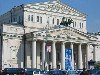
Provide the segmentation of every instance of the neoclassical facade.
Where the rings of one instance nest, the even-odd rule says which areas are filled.
[[[65,70],[65,49],[67,48],[71,48],[72,50],[72,69],[82,69],[83,67],[87,67],[88,69],[88,61],[92,60],[96,61],[100,61],[100,57],[96,54],[99,52],[99,38],[93,35],[87,33],[86,24],[86,14],[80,12],[73,8],[68,5],[63,4],[63,3],[58,0],[54,0],[56,1],[51,1],[40,3],[35,3],[25,4],[12,8],[11,10],[4,14],[0,16],[0,29],[1,33],[0,38],[0,64],[2,69],[6,68],[10,68],[10,67],[14,68],[18,67],[19,68],[27,67],[28,68],[49,69],[55,69],[57,68]],[[74,21],[70,25],[66,27],[60,24],[63,17],[66,17],[68,21],[68,19],[72,19]]]

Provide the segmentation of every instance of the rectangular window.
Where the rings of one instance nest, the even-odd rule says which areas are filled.
[[[80,24],[80,29],[81,27],[81,22]]]
[[[39,16],[37,16],[37,22],[39,22]]]
[[[75,28],[76,26],[76,21],[75,23]]]
[[[83,22],[82,24],[82,29],[83,27]]]
[[[54,23],[54,17],[53,19],[53,25]]]
[[[33,15],[31,15],[31,21],[33,21]]]
[[[42,17],[40,17],[40,23],[42,23]]]
[[[47,24],[49,24],[49,16],[47,19]]]
[[[57,19],[57,25],[59,25],[59,19]]]
[[[30,15],[28,15],[28,21],[30,21]]]
[[[73,28],[74,26],[74,21],[73,23]]]

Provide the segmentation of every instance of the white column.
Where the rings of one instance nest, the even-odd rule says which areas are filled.
[[[74,56],[73,47],[73,43],[71,43],[70,47],[72,50],[72,68],[74,71]]]
[[[32,43],[32,68],[36,68],[36,40],[33,40]]]
[[[20,42],[21,46],[21,68],[22,68],[26,67],[24,65],[25,62],[24,61],[25,58],[24,57],[24,42],[22,45]]]
[[[45,67],[45,44],[46,46],[45,41],[43,41],[42,46],[42,68],[44,71]]]
[[[62,42],[61,47],[61,69],[65,70],[65,44],[66,43]]]
[[[86,47],[86,67],[88,70],[88,67],[89,55],[88,56],[89,52],[89,44],[87,44]]]
[[[95,53],[96,47],[97,46],[93,45],[93,60],[96,61],[96,53],[95,55],[96,51]]]
[[[82,56],[81,43],[80,43],[78,47],[78,69],[83,69],[83,67]]]
[[[53,41],[52,46],[52,68],[55,69],[56,69],[56,52],[55,41]]]

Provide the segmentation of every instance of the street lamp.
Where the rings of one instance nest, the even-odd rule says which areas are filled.
[[[48,69],[47,68],[48,61],[48,57],[47,44],[47,34],[49,27],[49,18],[48,16],[47,23],[45,30],[46,31],[45,34],[46,34],[45,37],[45,59],[43,63],[44,65],[44,70]]]

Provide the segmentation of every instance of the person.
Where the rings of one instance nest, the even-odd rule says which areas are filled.
[[[87,72],[86,68],[83,68],[83,71],[79,74],[82,75],[89,75],[88,70]]]
[[[0,71],[0,75],[3,75],[3,71],[1,69]]]

